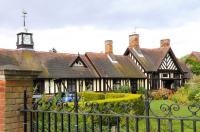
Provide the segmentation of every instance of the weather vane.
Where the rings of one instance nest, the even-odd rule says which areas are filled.
[[[23,15],[23,23],[24,29],[27,33],[26,22],[26,17],[27,13],[24,9],[22,13]]]

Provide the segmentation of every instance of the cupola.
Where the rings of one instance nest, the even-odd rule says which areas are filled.
[[[28,32],[26,25],[26,21],[25,20],[27,13],[26,11],[23,11],[23,19],[24,17],[23,26],[23,30],[25,30],[17,34],[17,39],[16,46],[17,44],[17,49],[30,49],[30,50],[34,49],[33,34]]]

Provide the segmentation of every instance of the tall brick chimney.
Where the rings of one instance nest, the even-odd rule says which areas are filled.
[[[140,48],[139,43],[139,34],[131,34],[133,35],[129,35],[129,48],[133,48],[137,49]]]
[[[170,47],[170,39],[163,39],[161,40],[160,41],[160,46],[161,48],[165,48]]]
[[[105,43],[105,53],[108,54],[113,54],[113,41],[111,40],[106,40]]]

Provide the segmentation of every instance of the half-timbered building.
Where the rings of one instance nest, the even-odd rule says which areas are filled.
[[[83,55],[77,54],[78,55],[65,53],[48,52],[34,51],[34,45],[32,35],[31,33],[23,32],[17,34],[17,50],[0,49],[0,67],[12,68],[14,70],[21,70],[19,69],[28,70],[34,70],[41,71],[40,75],[37,78],[34,82],[35,93],[47,93],[49,94],[56,93],[59,91],[65,92],[66,91],[70,92],[75,91],[79,92],[84,91],[108,91],[116,89],[122,86],[128,86],[132,88],[132,92],[136,92],[137,88],[145,86],[145,76],[139,69],[132,61],[129,57],[121,55],[114,55],[112,49],[112,40],[105,41],[105,53],[95,53],[89,52]]]
[[[159,48],[150,49],[144,48],[140,48],[139,41],[139,36],[138,34],[134,34],[129,36],[129,46],[125,52],[124,54],[125,56],[129,56],[135,64],[139,67],[140,71],[144,73],[147,78],[147,85],[150,89],[169,88],[171,89],[179,87],[184,84],[186,77],[187,79],[186,73],[187,75],[188,70],[185,66],[178,61],[172,50],[170,46],[170,41],[169,39],[165,39],[161,40]]]
[[[130,86],[132,93],[135,93],[139,87],[143,87],[153,89],[157,89],[161,87],[170,88],[177,88],[183,84],[187,77],[185,76],[187,72],[183,67],[176,58],[170,46],[169,40],[161,40],[161,48],[151,49],[140,48],[139,43],[139,34],[130,35],[129,40],[129,46],[123,55],[115,55],[113,52],[113,45],[112,40],[105,41],[105,53],[86,52],[85,54],[74,54],[51,52],[47,52],[35,51],[34,48],[32,33],[22,32],[17,34],[17,50],[4,49],[0,49],[0,68],[3,68],[15,70],[33,70],[40,71],[40,74],[34,82],[35,93],[47,93],[49,94],[68,91],[69,92],[75,91],[79,92],[84,91],[109,91],[120,88],[120,86]]]
[[[136,92],[138,87],[145,87],[145,79],[144,81],[145,76],[144,75],[139,69],[132,61],[129,57],[121,55],[117,55],[113,54],[112,45],[112,40],[109,40],[105,41],[105,53],[95,53],[89,52],[85,54],[90,61],[93,66],[96,70],[101,79],[101,91],[109,91],[115,89],[116,89],[120,86],[127,86],[131,87],[132,92],[134,93]]]

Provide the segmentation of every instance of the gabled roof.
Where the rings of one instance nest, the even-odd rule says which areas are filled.
[[[3,68],[15,70],[33,70],[42,71],[38,78],[58,78],[56,79],[63,78],[100,78],[98,77],[107,78],[145,78],[145,76],[132,61],[129,57],[120,55],[107,55],[103,53],[87,53],[84,55],[80,55],[61,53],[46,52],[42,52],[26,50],[14,50],[0,49],[0,68],[3,69]],[[84,66],[72,66],[77,60],[83,62]]]
[[[41,52],[25,50],[14,50],[0,49],[0,68],[9,68],[15,70],[33,70],[42,71],[42,72],[39,77],[40,78],[97,78],[99,77],[90,63],[84,55],[80,55],[81,60],[88,66],[86,67],[72,67],[70,66],[71,62],[75,61],[78,55],[62,53],[45,52]]]
[[[170,53],[174,59],[177,64],[177,65],[180,69],[181,70],[180,66],[173,52],[170,47],[165,47],[167,48],[159,48],[149,49],[143,48],[137,49],[137,50],[132,48],[128,48],[124,54],[124,55],[128,55],[129,52],[131,52],[143,67],[146,71],[157,71],[161,64],[163,59],[164,59],[168,52],[169,53]],[[137,52],[141,53],[140,54],[139,56]]]
[[[179,63],[182,69],[182,70],[185,74],[184,73],[184,78],[188,78],[188,79],[192,77],[192,74],[190,70],[184,62],[180,60],[178,60]]]
[[[164,57],[166,54],[168,50],[168,49],[165,48],[161,49],[160,48],[154,49],[149,49],[141,48],[137,49],[131,48],[127,48],[127,49],[124,54],[124,55],[128,55],[130,51],[130,53],[132,53],[137,60],[142,66],[145,70],[146,71],[157,71],[159,64],[160,66],[161,61]]]
[[[150,49],[142,48],[141,50],[144,56],[149,62],[149,63],[153,64],[153,70],[156,71],[159,67],[162,62],[162,61],[168,52],[169,50],[169,48],[160,48]]]
[[[76,66],[74,64],[77,62],[81,62],[82,65],[86,68],[87,68],[87,66],[80,56],[79,53],[77,57],[74,61],[73,59],[73,62],[68,64],[70,64],[70,67]]]
[[[44,63],[43,63],[46,68],[47,68],[48,72],[52,74],[54,77],[59,78],[97,78],[99,77],[90,63],[84,55],[81,55],[79,56],[84,63],[88,67],[71,67],[71,62],[75,61],[77,59],[77,55],[72,54],[64,55],[59,55],[59,53],[55,53],[58,55],[49,56],[50,59],[46,58],[43,58]],[[40,55],[43,56],[43,54]]]
[[[145,78],[144,74],[140,71],[134,63],[129,57],[120,55],[114,55],[112,54],[110,55],[102,53],[95,53],[87,52],[86,55],[93,65],[98,73],[102,78]],[[111,59],[114,58],[113,60]]]

